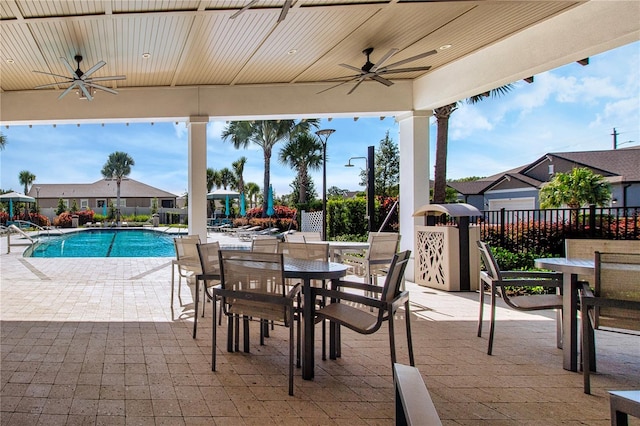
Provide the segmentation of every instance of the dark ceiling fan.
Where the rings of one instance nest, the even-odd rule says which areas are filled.
[[[293,0],[285,0],[285,1],[282,7],[281,12],[278,18],[277,22],[280,23],[285,19],[288,12],[291,6],[292,6]],[[256,4],[260,0],[250,0],[246,5],[231,16],[230,19],[234,19],[238,16],[245,11],[249,9]]]
[[[61,93],[58,99],[62,98],[75,88],[79,90],[81,100],[85,98],[91,102],[96,89],[105,91],[114,94],[119,93],[115,90],[96,83],[99,81],[123,80],[127,77],[122,75],[118,76],[90,77],[97,71],[103,67],[107,63],[101,60],[85,72],[80,69],[80,63],[83,58],[80,54],[73,57],[77,64],[77,68],[75,71],[66,58],[60,58],[71,75],[65,76],[43,71],[34,71],[32,72],[53,76],[64,80],[35,87],[36,89],[52,87],[67,84],[71,85]]]
[[[376,81],[388,87],[395,83],[382,76],[394,73],[426,71],[430,69],[430,66],[413,67],[403,68],[396,68],[402,65],[409,63],[437,53],[435,49],[385,66],[386,62],[400,50],[392,47],[376,64],[371,62],[370,56],[374,49],[370,47],[363,50],[362,52],[366,57],[366,63],[360,68],[343,63],[338,65],[356,72],[358,74],[326,80],[324,81],[342,81],[339,83],[317,93],[322,93],[326,91],[340,86],[349,82],[356,81],[355,85],[347,94],[353,93],[361,83],[367,79]]]

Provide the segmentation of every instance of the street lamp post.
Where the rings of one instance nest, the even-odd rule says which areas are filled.
[[[39,187],[35,187],[36,191],[36,213],[39,213],[39,192],[41,188]]]
[[[345,164],[345,167],[355,167],[351,162],[352,160],[361,159],[365,159],[366,187],[367,202],[366,207],[366,216],[368,227],[368,231],[372,230],[371,214],[369,210],[369,203],[368,201],[370,197],[369,190],[369,162],[367,157],[361,156],[354,157],[350,157],[347,164]]]
[[[323,183],[322,206],[322,238],[325,242],[327,240],[326,235],[327,223],[326,218],[327,214],[326,201],[326,155],[327,141],[330,135],[336,131],[333,129],[323,129],[315,132],[319,138],[323,146]]]

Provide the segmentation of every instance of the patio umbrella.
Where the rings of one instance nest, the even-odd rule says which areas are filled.
[[[267,210],[266,214],[268,215],[266,216],[273,216],[274,214],[274,207],[273,192],[272,187],[270,184],[268,191]]]
[[[228,217],[230,214],[229,197],[230,196],[226,196],[225,201],[225,215]]]
[[[245,198],[244,193],[241,193],[240,196],[240,216],[245,216],[246,214]]]
[[[207,199],[214,200],[218,199],[219,200],[224,200],[228,197],[233,198],[237,198],[240,194],[237,192],[220,188],[207,194]]]
[[[11,192],[4,194],[0,195],[0,201],[9,201],[9,210],[10,218],[13,217],[13,202],[24,202],[33,203],[36,201],[35,198],[13,191],[15,192]]]

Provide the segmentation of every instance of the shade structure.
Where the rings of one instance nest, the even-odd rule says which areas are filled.
[[[0,195],[0,201],[9,202],[9,217],[12,218],[13,216],[13,202],[25,202],[32,203],[36,201],[35,198],[13,191],[15,192],[11,192],[4,194]]]
[[[245,197],[244,193],[241,193],[240,196],[240,216],[245,216],[246,214]]]
[[[229,196],[226,196],[225,201],[225,216],[227,216],[227,218],[230,214],[230,205]]]
[[[274,209],[273,190],[271,185],[270,185],[268,190],[267,209],[267,213],[266,211],[267,216],[273,216],[275,212],[274,213]]]
[[[222,200],[226,200],[227,197],[232,198],[237,198],[240,194],[237,192],[230,190],[220,188],[207,194],[207,199],[213,200],[217,199]]]

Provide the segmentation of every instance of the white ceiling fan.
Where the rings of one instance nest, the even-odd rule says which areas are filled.
[[[90,77],[97,71],[103,67],[107,63],[101,60],[84,73],[80,68],[80,63],[83,58],[80,54],[73,57],[77,64],[76,71],[65,58],[60,58],[72,76],[65,76],[42,71],[32,71],[37,73],[54,76],[65,80],[34,87],[37,89],[52,87],[67,84],[71,85],[63,91],[57,99],[61,99],[74,89],[77,88],[81,99],[92,100],[96,89],[115,94],[119,93],[115,90],[96,83],[99,81],[122,80],[127,79],[124,75],[116,76]]]
[[[285,0],[285,1],[282,7],[281,12],[277,21],[277,24],[281,22],[285,19],[290,8],[292,6],[293,0]],[[229,19],[234,19],[242,13],[250,8],[256,4],[260,0],[250,0],[244,7],[233,14]]]

